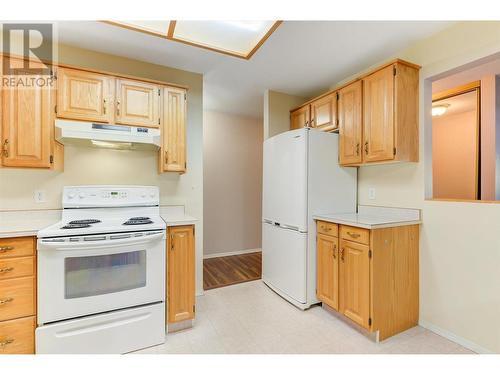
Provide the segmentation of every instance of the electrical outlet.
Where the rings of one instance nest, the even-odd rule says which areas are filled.
[[[36,203],[42,203],[46,202],[46,194],[45,190],[35,190],[34,193],[34,199]]]
[[[371,200],[375,200],[376,196],[376,189],[374,187],[370,187],[369,189],[368,187],[368,198]]]

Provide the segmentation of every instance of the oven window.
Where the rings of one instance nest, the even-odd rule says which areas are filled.
[[[65,258],[65,298],[69,299],[100,295],[144,287],[146,284],[146,250],[139,251],[107,255]]]

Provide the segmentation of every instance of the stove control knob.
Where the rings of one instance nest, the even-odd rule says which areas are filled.
[[[75,197],[75,193],[73,192],[69,192],[67,195],[67,196],[69,199],[73,199]]]
[[[79,198],[81,199],[85,198],[85,193],[81,192],[79,194]]]
[[[142,192],[144,193],[141,193],[141,198],[146,198],[146,193]]]

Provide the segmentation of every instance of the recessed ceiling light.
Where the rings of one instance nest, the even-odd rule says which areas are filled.
[[[171,40],[225,54],[245,59],[249,59],[279,26],[283,21],[249,21],[226,20],[222,21],[104,21],[104,22],[129,29],[167,38]]]
[[[432,116],[440,116],[444,114],[447,110],[450,105],[448,104],[439,104],[441,105],[436,105],[432,107]]]

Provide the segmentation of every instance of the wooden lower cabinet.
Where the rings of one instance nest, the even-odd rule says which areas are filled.
[[[167,258],[167,323],[176,323],[194,318],[195,314],[195,256],[194,233],[194,225],[188,225],[184,226],[176,226],[168,228]]]
[[[36,324],[36,254],[35,249],[36,239],[32,237],[20,237],[16,238],[0,238],[0,354],[34,354],[35,349],[34,340]]]
[[[370,285],[369,278],[369,246],[344,240],[341,240],[340,247],[340,259],[339,286],[341,299],[340,310],[343,314],[364,328],[369,328],[370,322],[369,323],[370,316],[369,305],[370,301],[369,290]]]
[[[324,234],[318,233],[317,240],[317,286],[316,293],[318,299],[338,311],[339,302],[338,295],[339,288],[338,285],[339,280],[338,275],[339,266],[338,257],[338,238]]]
[[[337,311],[368,332],[378,332],[378,340],[383,340],[418,324],[419,303],[419,225],[412,225],[370,230],[343,225],[338,225],[338,237],[324,234],[325,222],[317,221],[317,296],[320,301]],[[337,254],[333,251],[335,243],[339,243]],[[333,226],[338,224],[328,223]]]

